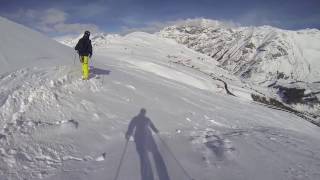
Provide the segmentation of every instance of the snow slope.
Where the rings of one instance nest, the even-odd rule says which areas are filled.
[[[21,25],[11,22],[4,18],[0,17],[0,35],[0,64],[1,62],[0,70],[0,74],[28,66],[32,66],[35,64],[48,66],[51,65],[62,64],[66,64],[70,62],[70,58],[73,58],[73,53],[66,47],[54,41],[47,37],[25,27]]]
[[[203,19],[189,19],[156,33],[159,37],[172,39],[179,43],[189,48],[208,56],[209,58],[198,57],[192,58],[179,54],[167,53],[172,63],[195,69],[213,78],[222,80],[227,85],[232,87],[235,94],[252,100],[252,95],[257,95],[262,98],[273,99],[283,104],[293,110],[319,118],[320,110],[320,85],[319,81],[320,73],[319,52],[320,34],[319,30],[311,29],[296,31],[292,31],[284,30],[268,26],[254,27],[241,27],[219,21]],[[97,34],[92,36],[92,41],[97,49],[106,48],[115,41],[119,39],[119,35],[105,34]],[[74,46],[78,39],[76,38],[60,38],[59,41],[72,47]],[[283,89],[289,89],[285,94]],[[300,95],[297,91],[304,91]]]
[[[181,180],[190,179],[179,165],[180,163],[194,180],[261,179],[305,179],[316,180],[320,178],[319,170],[320,150],[320,133],[318,127],[290,113],[271,109],[243,98],[227,95],[221,82],[213,79],[198,71],[172,62],[172,57],[199,59],[205,62],[211,60],[207,56],[193,51],[173,41],[145,33],[133,33],[113,41],[107,47],[96,49],[96,53],[91,62],[91,78],[87,81],[80,80],[80,64],[39,67],[37,61],[30,61],[29,65],[34,67],[22,68],[14,63],[10,68],[19,70],[9,72],[0,78],[0,180],[31,179],[61,180],[114,179],[125,143],[124,134],[131,119],[144,107],[147,111],[147,115],[160,131],[160,135],[153,135],[163,158],[171,180]],[[124,160],[119,175],[119,179],[128,180],[140,180],[139,160],[134,141],[129,141]],[[217,68],[217,76],[222,77],[232,77],[224,71]],[[159,164],[150,157],[152,168],[157,179],[155,166]],[[20,26],[12,26],[17,31],[23,31]],[[175,160],[171,153],[173,153],[179,163]],[[46,44],[53,43],[49,39]],[[239,91],[246,91],[238,87]]]

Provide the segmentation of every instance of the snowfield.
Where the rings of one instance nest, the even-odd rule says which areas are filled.
[[[52,180],[85,180],[89,179],[100,180],[115,180],[122,154],[126,152],[117,178],[124,180],[141,180],[139,158],[134,141],[130,140],[126,146],[125,134],[131,120],[139,113],[141,108],[146,108],[146,115],[160,131],[159,135],[149,134],[148,138],[154,139],[157,145],[155,149],[159,152],[165,163],[160,166],[159,155],[150,154],[143,157],[150,159],[147,169],[155,177],[148,179],[175,180],[210,180],[251,179],[268,180],[272,179],[285,180],[293,179],[316,180],[320,179],[320,134],[319,127],[289,112],[269,108],[250,99],[251,90],[238,79],[227,71],[218,67],[210,67],[210,72],[213,68],[215,73],[210,76],[198,70],[172,62],[173,58],[194,61],[206,71],[207,63],[214,64],[208,56],[194,51],[169,39],[145,33],[133,33],[123,37],[112,38],[108,44],[95,49],[95,53],[91,61],[91,78],[87,81],[80,80],[81,74],[79,60],[74,61],[73,49],[62,46],[56,42],[26,28],[1,18],[0,33],[5,28],[10,28],[10,32],[15,32],[19,34],[8,34],[9,49],[0,48],[0,53],[4,58],[0,59],[1,64],[7,62],[7,68],[0,69],[0,180],[37,180],[41,179]],[[23,59],[24,54],[10,53],[19,51],[18,41],[34,45],[25,47],[31,58]],[[229,90],[237,96],[228,95],[223,82],[218,79],[228,82]],[[169,178],[159,178],[158,173],[166,169]],[[42,59],[39,65],[38,54],[48,59]],[[33,50],[34,46],[42,49]],[[4,41],[2,35],[0,41]]]

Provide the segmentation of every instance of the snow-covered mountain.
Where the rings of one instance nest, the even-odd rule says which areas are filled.
[[[221,22],[203,19],[196,19],[194,20],[188,20],[184,23],[165,28],[159,34],[163,37],[175,39],[179,43],[186,45],[186,46],[209,56],[214,60],[217,61],[219,66],[238,76],[256,83],[268,83],[283,79],[293,81],[302,81],[312,83],[320,80],[320,46],[320,31],[315,29],[309,29],[298,31],[293,31],[283,30],[268,26],[256,27],[239,27],[229,26]]]
[[[254,27],[244,27],[236,26],[217,21],[204,19],[190,19],[173,26],[168,27],[157,33],[161,37],[170,38],[194,50],[210,57],[216,66],[223,68],[240,79],[244,85],[248,86],[258,92],[259,96],[278,99],[296,110],[301,111],[311,108],[312,114],[316,115],[320,113],[320,107],[319,103],[320,93],[320,50],[319,46],[320,42],[320,31],[316,29],[309,29],[297,31],[284,30],[268,26]],[[201,71],[205,68],[200,68],[194,60],[186,60],[188,65]],[[174,61],[185,66],[185,61]],[[207,71],[207,73],[214,73],[214,71]]]
[[[81,81],[80,63],[73,64],[73,48],[57,45],[53,40],[47,39],[42,42],[44,36],[34,31],[27,44],[37,44],[43,51],[29,49],[29,53],[36,57],[27,61],[28,67],[21,66],[25,62],[20,58],[8,65],[10,70],[0,71],[0,180],[60,180],[115,179],[120,162],[119,180],[141,180],[139,155],[134,141],[126,142],[124,136],[130,122],[144,107],[147,111],[146,115],[160,131],[159,135],[149,133],[141,138],[154,143],[152,147],[153,157],[142,153],[142,157],[151,161],[142,161],[148,172],[158,179],[158,175],[173,180],[198,179],[204,180],[251,179],[267,180],[274,179],[319,179],[320,139],[319,127],[285,110],[274,109],[252,101],[250,95],[254,91],[244,86],[242,82],[227,71],[217,67],[210,57],[179,44],[173,40],[146,33],[133,33],[113,40],[106,46],[95,48],[95,53],[91,62],[91,78],[87,81]],[[10,31],[19,33],[10,36],[10,44],[18,44],[31,30],[6,20],[0,24],[0,30],[10,27]],[[11,49],[1,49],[1,53],[6,55],[6,59],[14,61],[16,54],[7,53],[19,51],[13,45]],[[40,66],[36,58],[38,53],[47,57]],[[195,66],[200,69],[181,66],[178,61]],[[227,83],[229,90],[237,97],[229,95],[223,82]],[[67,61],[62,61],[56,54],[60,54]],[[51,47],[55,53],[51,54]],[[57,51],[56,46],[62,49]]]

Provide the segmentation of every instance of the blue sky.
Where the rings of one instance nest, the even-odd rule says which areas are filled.
[[[0,15],[52,36],[71,34],[81,32],[85,29],[89,29],[93,31],[120,32],[128,32],[136,29],[148,31],[154,31],[171,22],[188,18],[197,18],[201,17],[213,19],[233,22],[244,25],[270,25],[287,29],[320,28],[320,0],[218,0],[116,0],[0,0],[1,4],[0,9]]]

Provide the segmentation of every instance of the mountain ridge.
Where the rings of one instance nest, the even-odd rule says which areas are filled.
[[[249,27],[230,27],[226,28],[222,26],[191,25],[188,24],[176,25],[165,28],[158,33],[162,37],[174,39],[179,43],[185,45],[190,48],[207,55],[219,62],[219,66],[227,70],[232,73],[245,79],[250,79],[259,83],[265,80],[272,81],[279,79],[290,79],[300,81],[305,81],[312,82],[320,75],[320,63],[316,62],[311,63],[302,59],[306,59],[302,52],[304,49],[299,46],[305,42],[299,42],[296,46],[299,35],[312,36],[316,36],[316,41],[314,44],[320,43],[320,31],[314,29],[310,29],[295,31],[284,30],[269,26]],[[311,72],[310,67],[317,66],[315,72]],[[312,57],[307,57],[307,60],[314,61]],[[318,55],[320,58],[320,50],[314,47],[309,47],[319,50]]]

